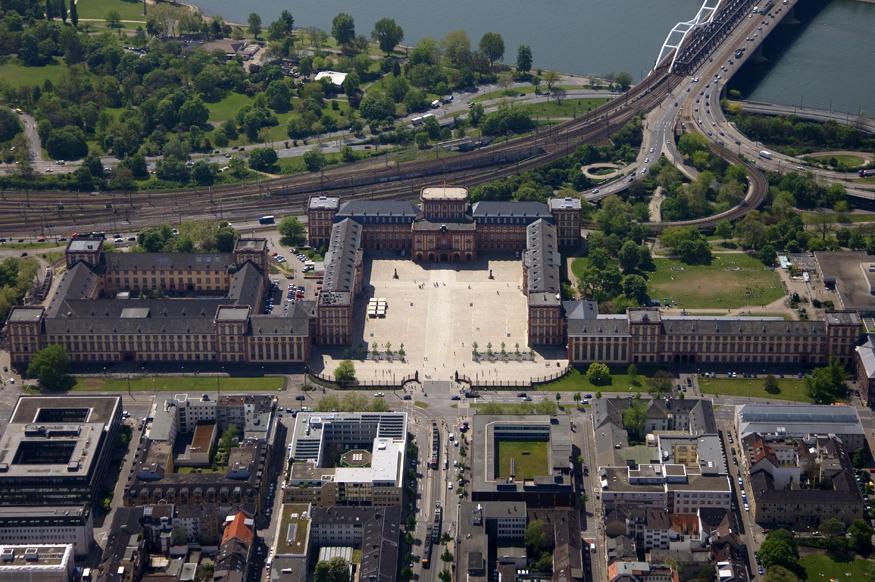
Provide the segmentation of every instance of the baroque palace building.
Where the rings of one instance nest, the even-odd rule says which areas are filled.
[[[516,252],[523,264],[522,288],[528,299],[528,346],[565,346],[570,364],[599,361],[611,364],[652,363],[824,364],[831,356],[849,365],[862,333],[861,317],[853,311],[829,312],[822,321],[788,321],[773,317],[728,317],[667,315],[654,308],[635,308],[624,314],[600,314],[592,301],[561,301],[561,248],[580,245],[580,200],[565,198],[540,202],[482,201],[471,203],[465,188],[431,186],[421,191],[420,204],[398,200],[341,200],[323,196],[311,198],[308,207],[308,243],[326,248],[322,284],[315,301],[298,301],[286,316],[260,314],[269,284],[267,243],[262,239],[239,239],[232,253],[105,253],[102,238],[71,239],[66,250],[67,269],[47,307],[16,306],[7,318],[6,329],[13,364],[26,365],[34,352],[50,344],[62,344],[74,362],[177,361],[272,363],[307,363],[312,345],[349,345],[353,342],[354,300],[363,288],[363,253],[373,251],[392,251],[421,262],[461,262],[474,260],[486,252]]]

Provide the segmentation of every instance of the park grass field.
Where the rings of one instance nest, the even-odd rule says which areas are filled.
[[[58,83],[65,73],[67,69],[66,65],[62,62],[58,62],[42,66],[31,67],[22,65],[13,60],[4,64],[0,65],[0,79],[2,79],[10,85],[15,87],[26,86],[42,86],[46,80],[50,81],[54,84]]]
[[[832,160],[836,160],[837,164],[850,168],[853,168],[863,166],[867,160],[861,155],[859,156],[847,154],[838,154],[834,155],[824,155],[808,156],[813,159],[823,163],[828,163]]]
[[[223,99],[213,103],[206,103],[209,113],[209,119],[210,123],[217,124],[229,119],[233,119],[236,115],[238,111],[246,105],[252,105],[253,98],[243,94],[233,92],[229,92]]]
[[[119,13],[121,20],[129,20],[145,22],[146,18],[143,14],[143,2],[136,0],[78,0],[76,4],[79,18],[88,20],[90,19],[105,20],[107,14],[112,11],[116,11]]]
[[[648,293],[655,299],[671,302],[680,307],[694,309],[722,308],[726,309],[766,305],[783,297],[784,291],[777,273],[773,270],[764,267],[760,261],[743,253],[715,254],[710,265],[687,265],[677,260],[661,258],[655,259],[656,271],[651,273],[648,285]]]
[[[549,443],[545,441],[521,441],[499,440],[495,443],[496,449],[496,457],[498,461],[497,479],[505,479],[511,476],[511,458],[515,463],[515,480],[529,479],[548,474],[548,451]]]
[[[584,372],[577,368],[571,368],[568,374],[559,379],[548,383],[538,385],[538,391],[553,391],[593,393],[600,391],[605,392],[644,392],[648,390],[645,376],[640,374],[636,375],[633,382],[633,378],[627,374],[611,374],[612,383],[604,386],[596,386],[589,381]]]
[[[799,563],[805,571],[806,580],[816,581],[829,580],[867,580],[869,572],[873,566],[873,561],[857,558],[851,562],[837,562],[824,553],[813,553],[799,557]]]
[[[812,402],[807,393],[804,379],[792,378],[777,379],[780,392],[776,394],[771,394],[765,391],[764,387],[765,377],[753,378],[707,378],[699,377],[698,384],[702,394],[718,394],[722,396],[752,397],[808,403]]]
[[[251,392],[274,391],[280,390],[284,385],[284,377],[219,377],[218,382],[216,376],[144,376],[130,379],[130,391],[135,392],[207,392],[216,391],[218,386],[220,390],[230,392]],[[75,378],[75,383],[71,390],[86,392],[127,392],[129,388],[128,380],[124,378],[108,377],[88,377],[84,376]]]

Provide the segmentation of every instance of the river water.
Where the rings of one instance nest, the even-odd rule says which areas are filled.
[[[464,28],[475,45],[486,30],[501,33],[506,45],[505,62],[514,63],[518,45],[531,45],[535,67],[582,74],[627,71],[638,80],[651,68],[667,33],[676,22],[694,17],[700,5],[699,0],[296,0],[263,0],[245,4],[229,0],[192,0],[208,14],[219,14],[232,21],[245,22],[250,11],[258,11],[266,25],[285,8],[296,18],[296,26],[316,26],[330,31],[332,17],[343,10],[354,17],[358,34],[369,34],[376,20],[389,16],[404,28],[406,45],[428,36],[440,38],[450,31]],[[750,98],[787,104],[799,104],[845,111],[875,113],[875,5],[851,0],[802,0],[798,12],[801,24],[783,26],[771,34],[764,48],[765,62],[747,65],[732,83]]]

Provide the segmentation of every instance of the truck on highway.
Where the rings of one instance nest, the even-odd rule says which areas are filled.
[[[761,150],[758,155],[762,158],[770,160],[772,159],[773,155],[772,153],[766,150]]]

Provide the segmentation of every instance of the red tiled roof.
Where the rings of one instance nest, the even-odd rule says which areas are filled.
[[[226,543],[230,540],[235,538],[248,545],[253,542],[254,534],[252,528],[248,526],[245,522],[248,518],[244,512],[238,512],[233,519],[225,528],[222,539],[222,544]]]

